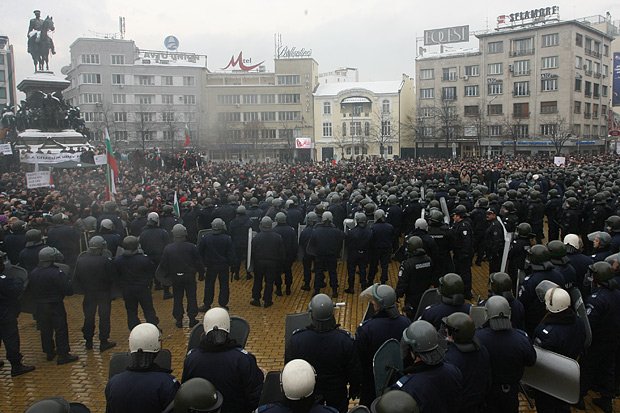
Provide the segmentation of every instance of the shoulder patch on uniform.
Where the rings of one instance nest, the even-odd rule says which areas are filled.
[[[235,348],[240,352],[246,355],[250,354],[247,352],[249,351],[247,351],[244,349],[239,347]]]
[[[395,385],[400,388],[401,388],[411,379],[412,375],[407,375],[398,380]]]
[[[188,356],[196,349],[192,349],[188,351],[187,356]]]
[[[415,265],[416,270],[417,269],[428,268],[431,266],[431,262],[423,262],[425,263],[420,263]]]
[[[306,328],[301,328],[294,330],[292,333],[292,335],[294,335],[300,332],[306,331]]]
[[[6,275],[2,274],[4,275],[0,275],[0,279],[4,279],[7,278]]]

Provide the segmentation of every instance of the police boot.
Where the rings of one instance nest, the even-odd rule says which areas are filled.
[[[311,288],[309,284],[304,284],[301,288],[301,290],[306,291],[310,291]]]
[[[281,287],[281,284],[280,286],[276,286],[276,290],[275,293],[277,296],[281,296],[283,295]]]
[[[593,398],[592,401],[595,405],[599,407],[604,413],[611,413],[613,412],[612,401],[610,397],[603,397],[599,398]]]
[[[337,298],[338,296],[338,292],[337,288],[334,288],[332,294],[332,298]]]
[[[88,350],[92,350],[93,348],[93,340],[91,339],[86,339],[85,345],[85,349]]]
[[[253,278],[253,276],[251,272],[247,272],[246,276],[246,280],[249,280]]]
[[[354,292],[354,288],[351,286],[348,287],[348,288],[343,291],[348,294],[353,294]]]
[[[35,368],[34,366],[30,366],[24,365],[20,362],[19,363],[13,364],[11,370],[11,376],[14,377],[33,371]]]
[[[285,291],[286,295],[291,295],[291,287],[290,285],[286,285],[286,289]]]
[[[197,319],[196,321],[195,317],[194,319],[190,319],[189,322],[189,328],[192,328],[199,323]]]
[[[116,342],[106,340],[100,342],[100,352],[103,352],[110,349],[115,347],[116,346]]]
[[[59,355],[57,361],[57,365],[61,365],[70,363],[79,360],[78,356],[67,353],[68,354],[63,355]]]
[[[233,273],[233,278],[234,280],[238,280],[240,279],[239,274],[240,273],[237,272]]]
[[[173,298],[173,296],[171,292],[170,291],[170,287],[163,287],[164,292],[163,293],[163,299],[165,300]]]
[[[177,319],[175,323],[175,325],[177,328],[181,328],[183,327],[183,323],[182,319]]]

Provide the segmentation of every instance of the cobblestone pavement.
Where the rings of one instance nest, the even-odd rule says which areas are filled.
[[[31,315],[22,313],[19,321],[22,352],[25,356],[24,363],[36,365],[36,371],[16,378],[11,378],[9,362],[0,371],[0,413],[23,412],[25,408],[38,399],[53,396],[62,396],[68,400],[84,403],[94,412],[101,413],[105,411],[104,389],[107,382],[109,360],[114,351],[128,351],[128,331],[126,325],[126,315],[122,299],[114,300],[112,307],[112,331],[110,339],[118,343],[117,347],[104,353],[98,352],[97,332],[95,336],[95,350],[86,351],[81,332],[83,317],[81,307],[82,296],[66,297],[65,304],[68,314],[72,353],[81,356],[79,361],[68,365],[60,366],[46,360],[41,348],[40,339]],[[305,311],[312,294],[301,290],[302,280],[301,263],[295,263],[292,296],[274,297],[274,305],[267,309],[249,306],[252,282],[244,279],[231,282],[230,314],[242,316],[250,323],[251,331],[246,348],[256,356],[259,365],[265,372],[282,369],[284,354],[284,316],[289,313]],[[157,290],[153,295],[163,334],[163,347],[171,350],[174,375],[180,378],[190,329],[185,318],[185,327],[181,329],[175,327],[172,315],[172,300],[162,300],[162,292]],[[346,302],[345,306],[336,310],[337,321],[346,329],[353,332],[363,316],[367,303],[359,298],[359,284],[354,295],[343,293],[346,286],[345,266],[339,262],[338,271],[341,291],[337,301]],[[488,269],[485,262],[482,267],[473,266],[475,294],[486,297]],[[389,283],[395,285],[398,268],[396,263],[391,263]],[[532,411],[524,399],[521,403],[521,411]],[[588,411],[598,411],[587,398]],[[199,305],[201,301],[203,283],[199,283]],[[616,411],[620,411],[620,402],[615,402]],[[329,287],[323,291],[331,294]]]

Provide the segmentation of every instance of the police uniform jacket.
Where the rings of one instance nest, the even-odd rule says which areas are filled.
[[[387,208],[386,215],[386,222],[392,225],[397,233],[402,230],[403,222],[403,212],[402,208],[398,205],[392,205]]]
[[[106,405],[106,413],[161,413],[173,400],[180,385],[176,379],[170,374],[170,370],[160,369],[156,365],[147,371],[133,370],[128,370],[113,376],[105,387]]]
[[[36,267],[29,276],[29,283],[28,287],[32,294],[34,300],[38,303],[58,303],[63,301],[65,296],[71,294],[71,285],[69,276],[60,269],[54,265],[47,267]]]
[[[569,260],[576,272],[576,286],[581,289],[583,288],[583,283],[585,275],[588,271],[590,265],[594,263],[593,259],[589,256],[581,253],[576,250],[575,252],[566,254]]]
[[[246,212],[246,213],[249,218],[250,219],[253,231],[259,232],[259,227],[260,221],[262,218],[264,214],[263,210],[261,209],[257,206],[251,206]]]
[[[281,236],[272,230],[268,231],[263,231],[258,233],[252,242],[252,259],[255,263],[255,267],[260,267],[264,266],[269,267],[275,267],[279,268],[283,265],[285,257],[285,250],[284,243]]]
[[[239,215],[233,219],[230,224],[230,233],[234,247],[237,250],[247,249],[248,237],[248,230],[252,227],[252,223],[250,219],[247,215]]]
[[[531,334],[542,319],[546,312],[545,304],[541,302],[536,293],[536,287],[541,281],[546,280],[551,281],[562,287],[565,283],[562,276],[551,263],[545,263],[545,270],[537,270],[525,278],[520,288],[518,298],[524,306],[525,312],[525,330]]]
[[[197,246],[187,241],[178,241],[170,244],[165,247],[160,261],[159,268],[165,272],[166,276],[173,279],[178,274],[197,274],[200,276],[204,274],[204,267]]]
[[[25,231],[21,230],[23,231],[10,232],[4,236],[3,243],[3,248],[7,255],[9,260],[13,265],[17,265],[19,260],[19,256],[20,252],[24,249],[26,244],[25,235]]]
[[[289,264],[290,263],[294,262],[297,255],[298,247],[298,241],[296,233],[294,229],[285,223],[283,224],[277,224],[273,229],[273,231],[281,236],[284,243],[286,260]]]
[[[286,402],[278,402],[260,406],[253,412],[258,413],[295,413],[292,409],[286,405]],[[332,407],[327,406],[319,404],[314,404],[307,413],[338,413],[338,410]]]
[[[0,324],[16,318],[19,316],[20,308],[18,299],[25,288],[22,280],[17,278],[9,278],[4,274],[0,274]]]
[[[394,227],[390,224],[386,222],[375,222],[371,228],[372,232],[372,236],[371,243],[372,248],[378,250],[389,250],[392,248],[392,244],[394,233]]]
[[[342,244],[344,240],[344,233],[342,230],[338,229],[332,224],[327,225],[323,224],[316,224],[312,232],[308,247],[311,251],[315,252],[317,257],[337,257],[341,250]]]
[[[42,243],[38,243],[40,244],[25,247],[20,253],[18,265],[22,267],[28,271],[30,274],[38,265],[39,260],[38,257],[39,251],[47,246]]]
[[[561,220],[560,225],[564,233],[573,233],[578,234],[581,232],[582,228],[581,212],[575,208],[568,208],[570,209],[563,210],[561,214]]]
[[[57,248],[63,255],[67,264],[72,265],[74,264],[79,254],[80,246],[80,233],[73,226],[67,225],[57,225],[50,228],[48,232],[47,244],[48,246]]]
[[[80,255],[76,263],[74,274],[74,281],[76,288],[85,293],[106,292],[110,292],[115,275],[115,268],[111,259],[101,255],[95,255],[87,251]]]
[[[464,218],[461,222],[455,223],[452,229],[452,237],[454,241],[453,246],[454,255],[458,257],[471,257],[473,254],[473,230],[471,224],[471,220],[468,218]]]
[[[307,225],[302,231],[299,238],[299,246],[304,255],[308,254],[308,252],[307,247],[311,237],[314,227],[314,226]]]
[[[491,258],[497,257],[502,255],[504,247],[504,233],[503,229],[501,225],[497,220],[493,220],[487,229],[485,235],[485,250],[488,257]]]
[[[603,286],[598,286],[586,299],[586,310],[591,328],[593,341],[592,346],[614,346],[620,342],[620,289],[610,289]]]
[[[124,286],[139,286],[146,287],[150,286],[153,277],[155,272],[155,264],[144,254],[137,253],[132,255],[122,255],[115,258],[113,262],[120,283]]]
[[[470,314],[471,304],[466,302],[463,304],[457,305],[453,305],[447,304],[442,302],[437,304],[426,307],[421,315],[420,319],[427,321],[432,324],[438,331],[441,326],[442,319],[454,313],[458,312],[462,312],[466,314]]]
[[[540,347],[571,358],[576,359],[583,353],[586,336],[586,331],[584,322],[576,314],[571,308],[558,313],[548,313],[537,327],[533,336],[534,340],[534,344]]]
[[[147,223],[147,217],[136,217],[129,225],[129,234],[134,236],[139,237],[142,231],[146,225]]]
[[[349,256],[362,254],[366,254],[369,250],[372,236],[372,230],[366,226],[362,227],[363,226],[356,225],[355,227],[349,230],[346,234],[346,240],[347,252]]]
[[[213,266],[219,266],[232,265],[235,260],[235,252],[233,246],[232,239],[227,233],[209,233],[202,237],[198,247],[199,253],[206,267]]]
[[[303,217],[302,212],[297,206],[290,206],[286,212],[287,218],[287,224],[292,227],[295,231],[296,233],[298,232],[299,224],[303,221]]]
[[[398,281],[395,290],[398,298],[405,296],[406,303],[414,308],[418,307],[421,298],[424,293],[433,283],[435,279],[435,273],[431,259],[426,255],[424,250],[417,250],[412,253],[411,257],[402,262],[398,274]]]
[[[139,238],[141,248],[148,257],[153,257],[158,261],[165,247],[170,242],[170,238],[168,232],[162,228],[157,227],[155,226],[147,225],[142,231]]]
[[[474,342],[463,346],[449,341],[444,361],[453,365],[459,369],[463,377],[463,388],[460,411],[465,412],[475,411],[475,408],[483,404],[487,393],[490,387],[491,376],[490,359],[487,349],[474,339]]]

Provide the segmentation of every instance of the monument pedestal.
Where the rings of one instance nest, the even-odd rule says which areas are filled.
[[[28,76],[17,85],[18,90],[23,91],[28,99],[33,93],[40,91],[47,94],[55,92],[61,92],[67,88],[70,84],[70,82],[62,77],[56,75],[51,71],[40,71]]]

